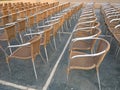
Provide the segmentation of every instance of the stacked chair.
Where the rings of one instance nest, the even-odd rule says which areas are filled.
[[[71,40],[69,51],[70,52],[68,64],[67,73],[67,80],[69,79],[68,77],[70,73],[71,70],[75,69],[90,70],[95,68],[97,73],[97,77],[99,86],[99,90],[101,90],[100,80],[99,75],[99,69],[100,65],[104,59],[105,56],[109,50],[110,46],[110,45],[107,40],[100,38],[99,37],[101,33],[101,30],[99,28],[99,23],[95,14],[94,7],[94,3],[88,3],[82,11],[81,15],[78,20],[78,22],[75,27],[73,31],[73,36]]]
[[[108,28],[106,32],[108,32],[109,32],[112,39],[114,38],[117,42],[118,43],[115,54],[115,57],[117,57],[119,53],[120,47],[120,29],[119,31],[120,27],[120,23],[119,25],[120,19],[120,13],[119,9],[120,9],[119,5],[112,5],[108,3],[105,4],[101,6],[101,11],[104,17],[105,21],[106,24]],[[109,33],[105,33],[107,34]]]
[[[70,21],[71,17],[74,16],[74,17],[78,15],[76,13],[77,12],[81,9],[82,5],[83,4],[79,4],[71,5],[70,7],[70,3],[65,3],[58,5],[59,3],[57,2],[49,4],[47,3],[15,3],[9,4],[7,3],[3,5],[2,3],[1,8],[2,6],[1,10],[6,9],[5,7],[7,6],[8,7],[7,10],[9,11],[13,11],[8,9],[13,8],[13,6],[17,8],[17,12],[10,14],[4,16],[8,16],[8,18],[4,20],[2,18],[4,17],[3,12],[1,18],[3,21],[0,23],[2,23],[0,29],[1,30],[0,41],[4,41],[8,42],[8,46],[9,52],[6,53],[6,49],[3,49],[1,45],[0,48],[2,49],[6,56],[6,60],[8,65],[9,71],[11,72],[10,66],[9,64],[10,60],[14,58],[21,59],[31,59],[33,67],[35,78],[38,79],[36,70],[34,62],[37,55],[40,55],[42,59],[45,63],[49,61],[47,49],[47,45],[50,44],[52,49],[51,41],[51,37],[53,37],[55,47],[57,50],[55,43],[56,45],[55,39],[58,32],[63,25],[66,21]],[[42,53],[40,50],[40,46],[44,46],[46,57],[46,61],[42,55]],[[10,42],[13,40],[16,40],[20,44],[16,45],[14,45]],[[29,8],[33,11],[32,12],[28,10]],[[44,26],[41,26],[41,22],[43,22],[42,25]],[[16,19],[16,15],[17,13],[17,17]],[[67,28],[62,28],[65,29]],[[39,7],[40,5],[40,9]],[[14,49],[15,48],[17,49]]]

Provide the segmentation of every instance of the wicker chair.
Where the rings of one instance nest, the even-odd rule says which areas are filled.
[[[85,50],[92,52],[90,53],[94,53],[94,49],[93,48],[96,41],[94,40],[93,39],[88,41],[86,40],[79,41],[79,37],[80,39],[84,38],[82,39],[87,38],[92,38],[97,37],[101,34],[101,30],[98,28],[96,28],[94,29],[86,31],[88,30],[78,30],[73,33],[73,39],[70,46],[71,48],[69,49],[74,50],[81,51],[82,50],[87,51]],[[78,39],[78,41],[74,42],[75,39]]]
[[[0,26],[4,26],[3,27],[8,23],[10,22],[9,19],[9,15],[4,15],[6,16],[2,16],[0,19],[1,19]]]
[[[9,14],[11,15],[11,19],[10,22],[16,22],[18,17],[17,18],[17,13],[11,13],[13,14]]]
[[[26,36],[31,35],[41,35],[42,33],[42,36],[40,42],[41,42],[40,45],[43,46],[44,46],[45,53],[47,61],[48,63],[48,57],[47,46],[49,43],[52,49],[53,49],[52,45],[51,44],[51,34],[53,30],[52,31],[53,27],[51,26],[45,26],[47,27],[43,27],[43,30],[33,33],[27,33]]]
[[[46,49],[48,44],[50,43],[51,38],[52,27],[51,26],[45,29],[44,30],[43,36],[41,42],[40,46],[41,45],[43,45],[45,50],[46,58],[48,63],[48,56],[47,49]],[[50,45],[51,45],[52,44],[50,44]]]
[[[29,30],[31,34],[32,32],[32,28],[34,27],[35,23],[35,17],[34,16],[30,16],[31,17],[28,17],[27,27]],[[31,37],[32,37],[32,36],[31,35]]]
[[[70,54],[70,55],[67,71],[67,78],[68,80],[68,76],[71,70],[76,69],[86,70],[90,70],[96,68],[98,81],[99,86],[99,90],[101,90],[100,80],[99,75],[99,69],[100,65],[102,62],[105,56],[109,50],[110,46],[110,44],[105,40],[100,38],[96,38],[92,40],[94,40],[96,41],[97,40],[98,43],[95,50],[96,50],[94,54],[88,54],[84,52],[71,51]],[[87,40],[91,40],[92,39],[87,39]],[[84,39],[79,40],[81,41]]]
[[[15,25],[10,25],[12,26],[7,26],[4,28],[4,32],[0,35],[0,41],[7,41],[8,45],[10,45],[10,41],[14,39],[16,39],[16,29]],[[9,47],[10,53],[12,53],[11,47],[10,49]]]
[[[11,55],[7,57],[7,62],[10,70],[10,66],[9,63],[12,58],[23,59],[32,59],[32,62],[35,76],[35,77],[37,81],[38,77],[37,75],[35,66],[34,61],[37,55],[40,54],[42,56],[40,52],[40,36],[37,36],[33,37],[33,39],[29,42],[21,45],[17,45],[9,46],[9,48],[18,47],[20,47],[16,49]]]
[[[31,14],[31,11],[32,10],[28,9],[26,11],[26,15],[28,18]]]
[[[18,13],[18,18],[25,18],[26,16],[26,11],[24,10],[20,11]]]
[[[39,26],[38,29],[49,27],[51,26],[53,27],[53,31],[51,32],[51,36],[53,36],[53,40],[54,40],[54,47],[55,47],[55,49],[57,49],[57,47],[56,47],[56,41],[55,38],[57,34],[60,27],[60,25],[58,19],[54,21],[50,21],[49,24],[46,25],[43,25],[43,26]],[[60,36],[60,35],[59,36]],[[59,37],[60,38],[60,37]]]
[[[21,43],[25,43],[26,41],[24,37],[24,36],[26,33],[27,26],[26,19],[20,19],[22,20],[18,20],[17,23],[17,32],[19,35],[21,42]],[[23,34],[23,35],[22,36],[22,34]]]

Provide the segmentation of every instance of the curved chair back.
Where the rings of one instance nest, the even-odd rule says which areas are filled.
[[[90,70],[88,69],[98,68],[99,68],[99,67],[105,56],[109,50],[110,49],[110,45],[109,42],[104,39],[98,38],[94,38],[90,39],[84,39],[87,40],[93,40],[97,41],[96,44],[95,46],[94,44],[94,48],[95,52],[90,54],[85,53],[83,52],[79,52],[71,51],[70,56],[70,66],[68,66],[73,68],[71,69],[81,69],[81,68],[86,70],[86,69]],[[82,39],[81,40],[82,42]]]
[[[33,27],[35,23],[34,16],[30,16],[28,19],[28,28],[29,28]]]
[[[95,58],[96,62],[96,67],[99,67],[101,63],[104,59],[105,55],[106,55],[110,48],[110,46],[109,42],[103,39],[99,39],[98,41],[98,45],[95,53],[97,53],[104,52],[98,55],[97,57],[97,54]]]
[[[51,34],[52,28],[53,27],[48,27],[50,28],[45,29],[44,34],[44,47],[46,47],[46,46],[50,41]]]
[[[35,59],[36,55],[40,54],[40,37],[42,36],[37,36],[33,37],[34,38],[30,41],[31,51],[31,55],[33,59],[31,60]]]
[[[5,30],[5,36],[6,36],[8,41],[9,41],[16,38],[16,29],[15,25],[13,25],[5,27],[4,32]]]

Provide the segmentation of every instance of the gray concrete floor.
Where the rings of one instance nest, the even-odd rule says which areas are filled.
[[[42,90],[42,88],[47,80],[53,68],[53,67],[58,59],[70,35],[68,34],[62,34],[62,42],[59,41],[58,37],[56,38],[57,44],[57,50],[55,50],[53,51],[48,45],[49,61],[49,62],[45,64],[41,59],[40,56],[37,56],[35,63],[38,75],[38,79],[36,82],[34,75],[31,60],[25,60],[27,61],[21,60],[17,60],[15,59],[11,60],[10,64],[11,70],[12,68],[12,73],[10,74],[7,67],[4,56],[2,52],[0,52],[0,80],[2,80],[20,85],[21,85],[37,89],[38,90]],[[48,90],[98,90],[98,86],[96,74],[95,70],[86,71],[82,70],[72,70],[69,76],[69,80],[67,83],[66,78],[66,71],[68,63],[69,52],[68,51],[69,47],[67,47],[58,66],[57,70],[55,73],[54,77],[53,77],[49,87],[48,86]],[[114,57],[116,46],[117,48],[117,44],[115,40],[113,40],[113,41],[111,44],[111,48],[109,52],[101,65],[100,70],[100,75],[102,90],[120,90],[120,52],[117,58]],[[98,19],[98,20],[100,23],[101,24],[100,27],[103,33],[104,35],[104,33],[107,28],[105,25],[104,20],[101,14],[99,9],[97,9],[96,12]],[[20,90],[9,86],[7,86],[0,84],[0,90]],[[72,27],[68,29],[70,33],[73,29],[76,23],[76,21],[72,20]],[[44,51],[41,46],[42,53],[45,58]]]

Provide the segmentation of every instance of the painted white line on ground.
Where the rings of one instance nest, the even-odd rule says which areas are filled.
[[[43,90],[47,90],[47,89],[49,86],[54,75],[59,64],[59,62],[60,62],[63,55],[66,49],[69,44],[70,40],[71,40],[73,31],[75,30],[76,26],[75,26],[69,38],[68,39],[68,40],[65,46],[58,59],[51,72],[44,86],[43,85]]]
[[[0,79],[0,84],[3,85],[8,86],[22,90],[35,90],[37,89],[27,87],[25,86],[20,85],[9,82],[1,80]]]

